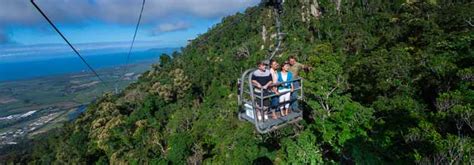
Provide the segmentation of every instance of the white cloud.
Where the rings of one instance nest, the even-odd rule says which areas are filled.
[[[155,36],[156,35],[159,35],[160,33],[173,32],[177,31],[186,30],[190,28],[191,26],[191,24],[184,22],[177,22],[175,23],[165,23],[158,25],[159,26],[155,28],[153,32]]]
[[[214,19],[233,14],[246,8],[258,4],[259,0],[146,0],[146,3],[142,19],[142,25],[156,28],[152,29],[152,34],[156,35],[160,33],[170,32],[184,30],[193,26],[192,24],[181,22],[172,22],[178,20],[201,19]],[[132,25],[136,23],[141,6],[142,0],[35,0],[39,7],[57,24],[73,24],[77,26],[87,25],[91,21],[96,21],[113,24]],[[41,29],[47,26],[46,21],[28,0],[0,0],[0,44],[9,43],[10,39],[5,31],[6,28],[15,28],[15,26],[25,26],[31,28]]]
[[[40,6],[51,19],[65,23],[72,22],[79,23],[83,21],[98,20],[113,23],[135,23],[138,17],[138,14],[141,7],[141,0],[36,0],[35,2]],[[190,16],[204,18],[215,18],[229,15],[253,5],[257,4],[260,0],[147,0],[144,13],[144,23],[155,23],[171,17]],[[29,25],[39,23],[44,23],[44,21],[28,0],[1,0],[0,11],[0,26],[4,26],[10,24],[22,24]]]

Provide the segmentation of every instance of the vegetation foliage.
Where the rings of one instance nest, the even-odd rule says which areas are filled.
[[[392,162],[430,164],[474,164],[473,146],[474,60],[473,48],[474,40],[473,26],[474,2],[424,1],[362,1],[320,0],[316,1],[292,0],[285,3],[282,18],[283,30],[286,34],[282,52],[276,59],[281,62],[290,55],[296,55],[300,62],[312,67],[309,72],[302,73],[305,83],[305,100],[301,103],[305,120],[267,134],[260,134],[255,131],[252,124],[237,120],[236,81],[243,70],[254,66],[256,61],[264,59],[273,48],[275,30],[271,9],[254,7],[244,13],[224,18],[222,22],[194,40],[179,52],[162,56],[160,61],[120,95],[107,94],[91,105],[79,119],[50,135],[47,142],[38,143],[29,155],[16,159],[16,161],[29,161],[37,163],[133,163],[181,164],[192,163],[217,164],[244,164],[272,162],[276,164],[300,164],[347,163],[376,164]],[[237,24],[232,23],[241,18]]]

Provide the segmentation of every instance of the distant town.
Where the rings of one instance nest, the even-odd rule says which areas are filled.
[[[28,134],[32,134],[36,131],[55,119],[65,113],[67,113],[67,111],[65,112],[57,112],[51,113],[45,116],[42,116],[30,123],[20,128],[16,128],[8,130],[4,132],[0,133],[0,148],[4,145],[13,145],[18,143],[18,140],[25,138]],[[8,120],[20,120],[35,113],[37,111],[31,111],[26,113],[19,116],[13,117],[14,115],[9,116]],[[48,107],[47,111],[52,111],[57,110],[59,109],[49,109]]]
[[[92,74],[80,72],[75,74],[69,74],[14,81],[4,82],[0,82],[0,149],[9,146],[18,144],[29,140],[39,134],[47,132],[54,128],[60,127],[65,122],[72,120],[81,114],[85,109],[88,104],[103,93],[111,90],[100,84],[100,82],[94,79]],[[119,87],[124,87],[128,84],[138,79],[144,71],[148,70],[154,60],[140,63],[131,64],[130,72],[121,75],[116,70],[123,71],[123,66],[99,70],[100,74],[105,75],[107,80],[113,81],[120,77],[123,81],[119,85]],[[44,97],[46,93],[49,97]]]

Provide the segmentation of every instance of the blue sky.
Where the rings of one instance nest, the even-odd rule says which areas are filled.
[[[44,10],[73,44],[91,45],[86,43],[102,43],[124,45],[132,39],[135,26],[141,6],[141,0],[36,0],[37,4]],[[225,16],[231,15],[257,4],[259,0],[147,0],[143,15],[142,22],[137,37],[137,44],[144,43],[151,47],[175,47],[186,46],[187,40],[195,38],[199,34],[206,32],[208,28],[217,23]],[[24,48],[39,47],[45,45],[64,44],[64,41],[60,38],[27,0],[1,0],[0,11],[0,53],[4,52],[20,51]]]

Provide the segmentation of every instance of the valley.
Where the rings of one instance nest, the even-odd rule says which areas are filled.
[[[105,80],[110,84],[101,84],[94,75],[88,72],[83,72],[43,77],[26,80],[10,81],[0,82],[0,149],[7,145],[14,145],[24,140],[28,140],[36,135],[47,132],[52,129],[59,127],[65,122],[71,121],[77,117],[84,111],[87,104],[99,97],[106,92],[112,92],[116,89],[111,84],[117,83],[118,90],[137,80],[140,75],[151,67],[153,60],[149,60],[131,64],[126,74],[122,75],[125,66],[119,66],[111,68],[105,68],[98,71],[100,75],[104,75]]]

